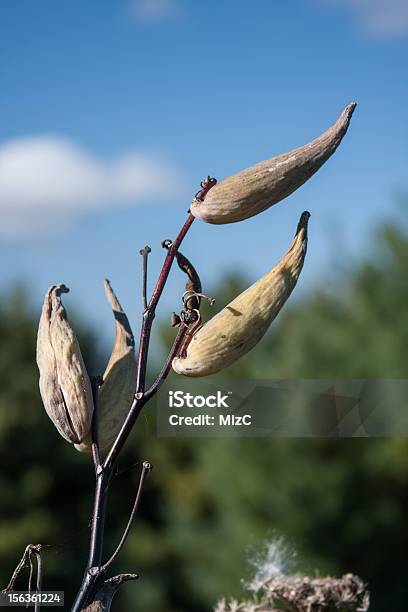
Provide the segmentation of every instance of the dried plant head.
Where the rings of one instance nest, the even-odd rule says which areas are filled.
[[[248,352],[260,341],[294,289],[303,266],[307,248],[307,230],[310,213],[303,212],[294,239],[286,254],[274,268],[231,302],[196,332],[188,346],[186,356],[177,356],[172,363],[173,369],[180,374],[199,377],[214,374],[228,367]]]
[[[194,199],[191,206],[191,212],[196,217],[213,224],[221,224],[237,222],[256,215],[290,195],[308,180],[329,158],[336,150],[347,131],[356,103],[352,102],[343,111],[335,123],[324,133],[309,143],[301,147],[259,163],[244,170],[219,182],[208,191],[203,202],[198,198]]]
[[[90,382],[76,336],[67,318],[66,311],[61,300],[61,294],[70,291],[64,284],[50,286],[45,297],[39,324],[37,339],[37,362],[40,374],[39,387],[44,406],[48,415],[61,435],[68,441],[72,443],[80,443],[86,436],[90,430],[93,410],[93,402]]]

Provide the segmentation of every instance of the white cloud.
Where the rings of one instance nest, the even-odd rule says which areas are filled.
[[[132,0],[132,12],[134,17],[139,21],[150,22],[166,20],[176,17],[180,11],[179,0]]]
[[[38,136],[11,140],[0,145],[0,211],[1,217],[0,234],[14,238],[51,231],[62,223],[69,224],[76,220],[79,216],[102,208],[135,205],[154,198],[168,199],[180,194],[182,190],[182,180],[176,169],[169,164],[139,152],[131,151],[109,161],[99,159],[65,138],[53,136]]]
[[[343,6],[350,9],[360,25],[366,33],[378,37],[396,37],[408,34],[408,0],[321,0],[325,5],[338,6]]]

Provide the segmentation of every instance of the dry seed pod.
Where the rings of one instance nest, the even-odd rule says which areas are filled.
[[[194,200],[191,206],[191,212],[196,217],[213,224],[222,224],[240,221],[255,215],[265,210],[291,194],[309,179],[328,159],[336,150],[347,131],[356,103],[352,102],[348,105],[334,124],[325,132],[317,138],[304,146],[257,164],[219,182],[207,194],[204,201]]]
[[[132,402],[135,391],[136,377],[136,362],[134,350],[134,337],[128,319],[107,279],[104,284],[106,296],[111,306],[115,320],[115,339],[111,356],[103,376],[103,384],[99,392],[98,415],[98,429],[99,445],[101,450],[107,449],[113,442],[121,427]],[[74,446],[80,451],[90,452],[92,443],[91,434],[89,434],[82,444]]]
[[[38,330],[37,343],[37,362],[40,373],[40,391],[45,409],[59,432],[66,440],[72,443],[80,443],[89,432],[91,425],[93,406],[92,394],[90,382],[75,334],[68,321],[66,313],[61,301],[61,294],[70,290],[63,284],[51,286],[48,290],[44,302]]]
[[[304,212],[300,219],[295,237],[289,250],[278,264],[269,272],[235,299],[197,331],[187,349],[186,358],[176,357],[171,364],[177,373],[189,376],[204,376],[216,373],[226,368],[252,349],[262,337],[287,300],[295,286],[302,269],[307,247],[307,226],[310,213]]]

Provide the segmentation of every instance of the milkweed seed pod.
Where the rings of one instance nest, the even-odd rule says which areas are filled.
[[[176,357],[172,363],[173,369],[179,374],[196,377],[214,374],[226,368],[248,352],[258,343],[287,300],[295,286],[303,266],[307,245],[307,226],[310,213],[304,212],[300,219],[295,237],[290,248],[280,262],[269,272],[231,302],[197,331],[187,348],[186,357]]]
[[[103,384],[100,389],[98,407],[98,434],[100,451],[110,447],[119,432],[134,397],[136,381],[136,366],[134,337],[128,319],[107,279],[104,284],[106,296],[111,306],[115,321],[115,339],[111,356],[103,376]],[[91,433],[81,444],[76,446],[77,450],[90,453],[92,444]]]
[[[221,181],[211,188],[204,200],[194,199],[190,210],[194,216],[210,223],[217,224],[233,223],[249,218],[265,210],[291,194],[309,179],[328,159],[336,150],[347,131],[356,103],[352,102],[345,108],[335,123],[325,132],[317,138],[306,145],[257,164]]]
[[[93,406],[91,386],[76,336],[67,319],[66,311],[61,301],[61,294],[70,291],[64,284],[51,286],[48,290],[44,302],[40,319],[37,340],[37,362],[40,374],[39,387],[45,409],[60,434],[68,441],[72,443],[80,443],[89,432],[91,425]]]

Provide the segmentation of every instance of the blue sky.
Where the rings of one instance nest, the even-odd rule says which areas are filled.
[[[64,281],[72,290],[66,301],[101,329],[103,338],[111,334],[111,321],[102,286],[103,277],[108,276],[134,323],[140,310],[140,247],[151,244],[151,280],[157,272],[163,256],[160,240],[174,237],[201,179],[209,173],[220,179],[254,163],[303,144],[326,129],[351,99],[359,102],[350,129],[339,150],[311,180],[288,199],[253,219],[226,226],[212,226],[196,220],[183,248],[200,270],[204,287],[214,286],[225,271],[239,269],[254,281],[280,258],[291,239],[302,209],[311,210],[309,253],[297,293],[301,294],[350,258],[358,259],[367,251],[371,229],[378,220],[395,214],[394,195],[408,190],[406,173],[408,152],[407,113],[408,6],[405,0],[251,0],[226,0],[199,2],[184,0],[61,1],[4,0],[0,6],[0,210],[3,218],[0,230],[0,291],[21,279],[30,286],[34,308],[38,309],[48,284]],[[183,288],[182,278],[174,274],[161,312],[176,307]]]

